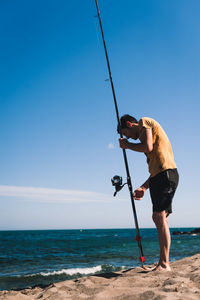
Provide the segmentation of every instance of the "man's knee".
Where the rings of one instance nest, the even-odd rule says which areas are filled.
[[[163,226],[166,220],[166,215],[165,211],[160,211],[162,212],[153,212],[152,218],[156,226],[159,227]]]

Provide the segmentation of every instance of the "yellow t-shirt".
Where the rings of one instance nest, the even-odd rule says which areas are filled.
[[[143,127],[152,129],[152,136],[153,150],[150,152],[145,154],[147,157],[147,161],[149,168],[150,177],[153,177],[159,173],[167,169],[172,169],[176,168],[176,164],[175,163],[171,145],[169,140],[165,132],[161,126],[158,122],[151,118],[144,117],[139,120],[139,135]]]

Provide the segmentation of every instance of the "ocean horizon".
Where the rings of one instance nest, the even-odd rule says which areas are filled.
[[[53,230],[51,231],[64,230],[104,230],[127,229],[136,229],[133,227],[105,227],[107,228],[101,227],[87,228],[81,227],[77,227],[79,228],[31,228],[25,229],[21,228],[17,229],[0,229],[0,232],[7,231],[46,231]],[[197,226],[187,227],[173,226],[175,227],[171,227],[171,229],[180,229],[184,228],[191,229],[200,228],[200,227]],[[153,227],[141,227],[138,229],[156,229],[155,226],[151,226]]]

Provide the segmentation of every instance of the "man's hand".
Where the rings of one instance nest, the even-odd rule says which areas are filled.
[[[119,140],[119,144],[122,149],[128,149],[129,148],[129,144],[130,144],[126,138],[120,138]]]
[[[145,188],[141,187],[140,187],[134,191],[133,196],[135,200],[141,200],[143,197],[146,190]]]

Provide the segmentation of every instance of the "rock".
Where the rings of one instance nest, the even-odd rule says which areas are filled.
[[[188,234],[189,235],[196,234],[200,234],[200,228],[197,228],[191,231],[186,232],[184,231],[185,232],[181,231],[173,231],[173,233],[171,234],[176,235],[183,235]]]

